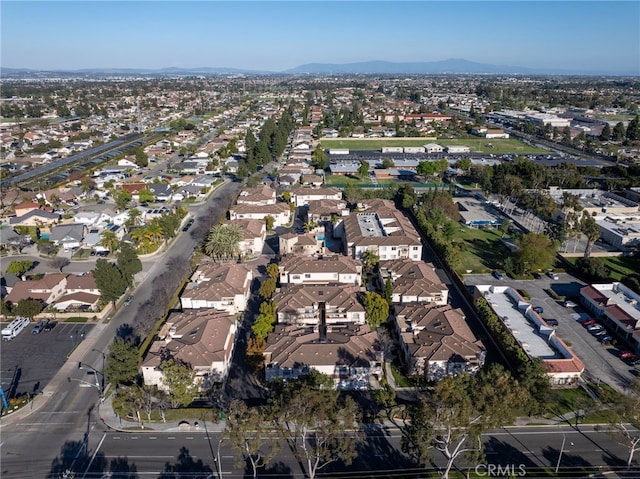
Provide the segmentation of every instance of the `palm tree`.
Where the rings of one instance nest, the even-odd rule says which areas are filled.
[[[204,252],[208,255],[215,258],[232,258],[239,254],[239,243],[243,238],[243,233],[239,226],[232,224],[225,225],[220,224],[212,226],[204,246]]]
[[[598,239],[600,235],[600,231],[598,226],[593,216],[589,215],[585,210],[583,216],[580,222],[580,228],[582,233],[584,233],[587,238],[587,242],[584,253],[584,258],[589,258],[593,247],[593,243]]]
[[[149,233],[148,228],[144,227],[139,227],[132,230],[131,229],[130,236],[132,240],[138,247],[142,246],[146,248],[151,242],[151,238],[149,237]]]
[[[116,234],[110,230],[106,230],[101,233],[101,239],[100,244],[106,248],[111,252],[117,250],[119,245],[119,241]]]
[[[373,250],[368,249],[362,253],[361,258],[365,270],[372,272],[375,267],[379,264],[380,259],[378,254]]]
[[[128,211],[128,215],[129,217],[127,221],[128,226],[126,227],[130,228],[132,226],[136,226],[140,225],[141,217],[141,212],[137,208],[133,208]]]
[[[151,242],[155,242],[159,241],[162,237],[162,228],[157,218],[153,219],[146,228],[148,235],[151,241]]]

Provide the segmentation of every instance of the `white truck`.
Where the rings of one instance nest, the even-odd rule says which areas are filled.
[[[23,317],[16,317],[15,319],[1,330],[1,335],[3,340],[11,340],[14,338],[30,324],[29,318]]]

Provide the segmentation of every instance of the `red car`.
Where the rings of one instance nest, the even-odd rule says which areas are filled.
[[[620,354],[620,358],[624,360],[630,359],[634,359],[638,357],[636,354],[629,351],[621,351]]]
[[[581,325],[585,327],[596,323],[596,320],[593,318],[587,318],[589,319],[584,319],[580,321]]]

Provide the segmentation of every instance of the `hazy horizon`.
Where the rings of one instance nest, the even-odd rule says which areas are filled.
[[[599,71],[615,74],[640,74],[640,2],[630,1],[492,2],[438,1],[275,2],[171,1],[37,2],[4,0],[1,6],[1,63],[3,67],[42,70],[202,68],[230,68],[259,71],[281,72],[309,63],[340,64],[379,61],[400,63],[441,61],[455,58],[479,63],[548,70]]]

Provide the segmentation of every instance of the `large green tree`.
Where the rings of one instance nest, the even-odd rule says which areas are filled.
[[[174,359],[167,359],[161,363],[162,379],[163,384],[168,388],[167,396],[172,408],[190,405],[198,394],[198,388],[195,382],[196,373],[190,366]]]
[[[516,273],[520,274],[525,273],[549,270],[554,263],[557,245],[544,234],[540,233],[527,233],[517,240],[516,243],[519,248],[515,256],[516,260],[515,264],[517,269]]]
[[[133,285],[133,279],[136,274],[142,271],[142,264],[135,249],[131,243],[123,242],[117,255],[116,262],[117,266],[121,272],[128,285],[129,286]]]
[[[13,274],[17,276],[21,276],[33,268],[35,262],[28,260],[12,260],[7,267],[6,272],[10,274]]]
[[[109,381],[117,387],[119,385],[129,385],[133,383],[138,375],[139,353],[137,347],[124,338],[116,337],[111,344],[107,355],[104,374]]]
[[[372,330],[376,330],[378,326],[386,321],[389,315],[389,304],[385,298],[379,294],[374,292],[365,292],[362,297],[363,304],[367,321]]]
[[[34,299],[28,298],[30,299],[21,299],[13,309],[13,313],[17,316],[26,317],[30,319],[37,315],[44,309],[44,305],[42,301]]]
[[[96,262],[93,272],[93,276],[97,286],[101,294],[102,300],[106,302],[112,302],[115,309],[115,303],[126,290],[128,286],[126,279],[120,270],[117,266],[100,257]]]

